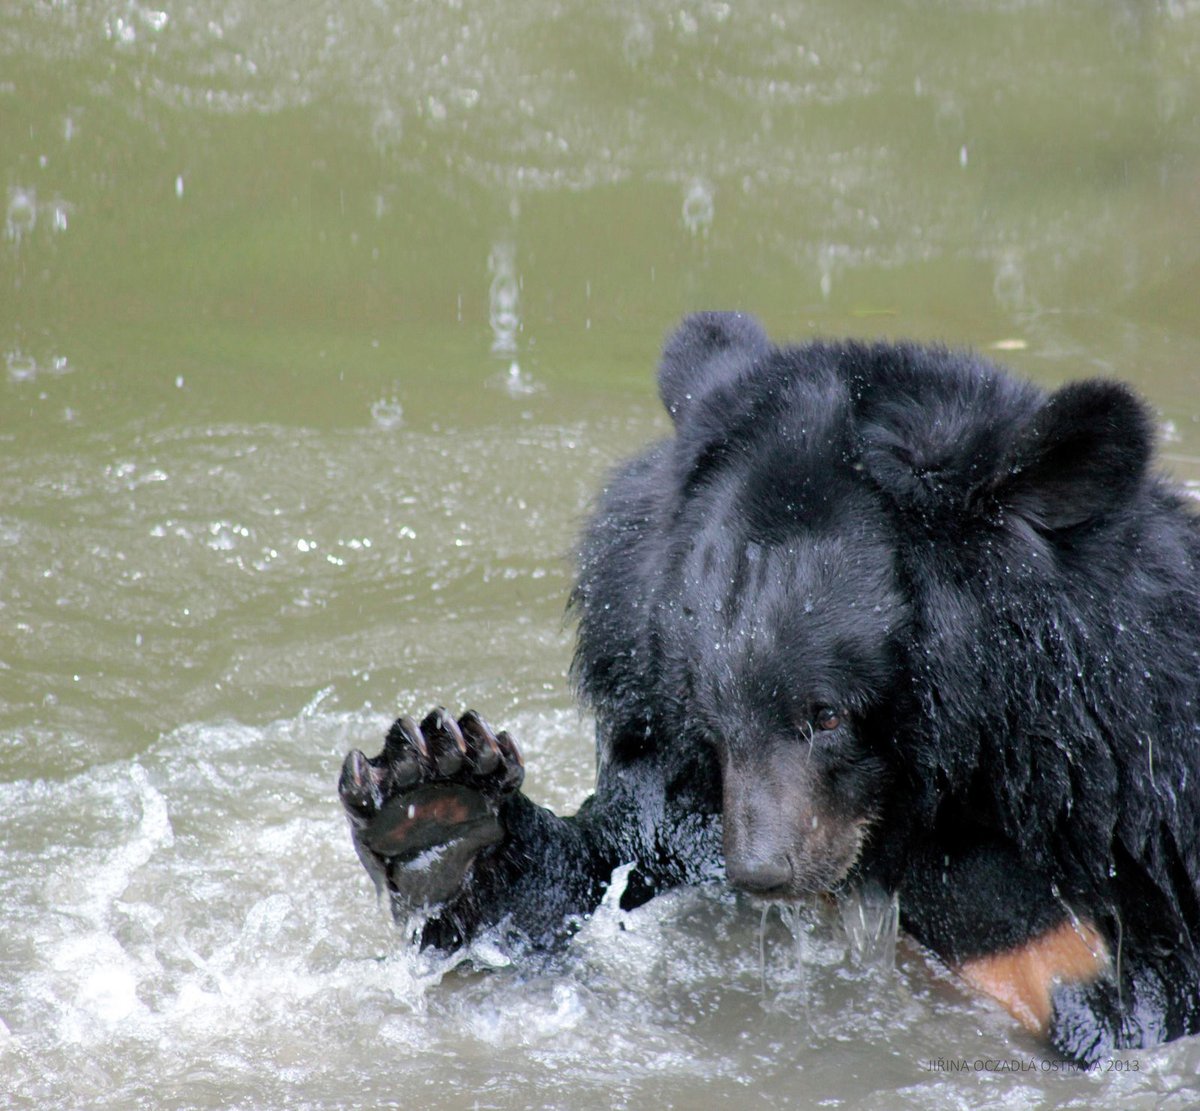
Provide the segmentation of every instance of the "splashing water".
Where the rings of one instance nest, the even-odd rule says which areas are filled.
[[[875,967],[888,971],[895,969],[895,956],[899,925],[899,902],[897,893],[888,893],[878,882],[869,881],[842,895],[838,900],[838,908],[852,957],[860,966]]]
[[[781,1001],[798,1001],[806,1015],[811,1017],[810,998],[810,974],[817,966],[842,965],[847,956],[856,967],[890,973],[894,971],[899,925],[899,905],[897,895],[888,893],[880,884],[869,882],[841,895],[836,904],[845,945],[834,944],[830,938],[818,942],[813,936],[818,924],[813,908],[806,904],[771,902],[762,906],[757,933],[758,978],[761,998],[772,1006]],[[777,990],[769,991],[767,936],[771,911],[775,909],[792,942]]]
[[[488,384],[498,385],[512,397],[517,398],[538,392],[541,387],[520,365],[518,357],[518,338],[522,325],[520,314],[520,279],[516,269],[515,248],[511,242],[501,241],[495,243],[489,255],[488,268],[492,276],[489,288],[489,321],[492,331],[491,353],[495,357],[508,362],[507,370]]]
[[[763,906],[758,931],[758,950],[760,993],[764,1005],[769,1011],[780,1008],[789,1009],[796,1003],[811,1028],[812,1022],[810,973],[815,963],[815,953],[810,943],[813,924],[808,906],[793,903],[771,902]],[[791,939],[791,951],[787,954],[774,991],[768,991],[766,934],[771,910],[777,910],[779,918]]]
[[[682,206],[682,217],[685,228],[694,236],[706,237],[711,229],[715,213],[714,190],[710,183],[701,179],[695,179],[688,185]]]
[[[36,191],[31,188],[14,187],[9,188],[7,209],[5,220],[5,237],[19,247],[24,239],[33,233],[37,223],[38,211]]]
[[[493,334],[491,349],[493,354],[500,356],[515,356],[517,349],[517,335],[521,324],[519,312],[520,288],[515,261],[515,248],[511,242],[497,242],[493,247],[488,260],[488,268],[492,276],[489,288],[489,319]]]

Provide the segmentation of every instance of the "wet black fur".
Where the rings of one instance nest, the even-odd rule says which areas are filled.
[[[561,819],[517,796],[504,806],[508,840],[479,860],[462,898],[431,925],[430,939],[449,945],[502,920],[536,941],[594,907],[614,866],[636,859],[627,907],[671,885],[721,874],[721,775],[810,744],[816,761],[809,786],[823,821],[870,819],[864,847],[845,883],[872,876],[898,892],[905,928],[951,962],[1014,945],[1074,914],[1094,921],[1120,956],[1120,983],[1059,991],[1052,1035],[1063,1054],[1090,1061],[1116,1048],[1154,1044],[1200,1027],[1200,524],[1152,467],[1153,423],[1144,405],[1120,383],[1091,379],[1048,393],[969,353],[903,344],[816,343],[778,348],[744,315],[704,314],[687,319],[665,348],[659,385],[675,434],[619,468],[608,481],[582,540],[572,608],[580,623],[574,675],[598,722],[598,788],[574,818]],[[847,711],[847,725],[814,740],[810,722],[821,705]]]

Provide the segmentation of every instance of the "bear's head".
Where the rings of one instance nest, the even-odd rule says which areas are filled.
[[[748,318],[707,314],[691,318],[667,345],[660,374],[660,392],[676,424],[672,458],[674,502],[662,523],[670,537],[656,583],[653,625],[664,687],[681,693],[674,706],[681,731],[712,747],[720,764],[726,872],[734,886],[768,898],[788,898],[831,889],[849,873],[858,859],[885,790],[888,764],[868,743],[874,715],[888,702],[896,677],[897,641],[907,613],[886,511],[852,463],[851,393],[834,363],[819,357],[797,361],[797,352],[772,348]]]
[[[1047,635],[1028,618],[1054,600],[1064,560],[1078,559],[1145,479],[1151,446],[1150,420],[1126,389],[1102,380],[1075,384],[1050,395],[969,354],[910,345],[838,343],[775,348],[752,318],[708,312],[688,319],[665,347],[658,383],[675,434],[616,474],[586,534],[574,603],[581,617],[576,672],[601,721],[602,759],[629,758],[648,743],[707,746],[720,768],[726,871],[733,885],[766,898],[792,898],[836,887],[891,841],[934,817],[945,796],[964,801],[981,766],[1003,767],[1006,729],[1045,717],[1036,692],[1017,689],[1014,654],[1029,654]],[[1054,788],[1051,774],[1035,790]]]

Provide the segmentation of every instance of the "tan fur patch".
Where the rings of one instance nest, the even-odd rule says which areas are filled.
[[[1058,982],[1086,982],[1095,978],[1108,966],[1109,956],[1105,941],[1089,922],[1067,922],[1013,949],[963,962],[956,970],[971,986],[997,1000],[1019,1021],[1035,1034],[1045,1035],[1051,1012],[1051,990]]]

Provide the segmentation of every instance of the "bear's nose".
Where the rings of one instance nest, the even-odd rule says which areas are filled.
[[[765,897],[784,895],[794,875],[790,861],[785,857],[771,858],[737,858],[726,859],[726,872],[729,882],[734,886],[751,894]]]

